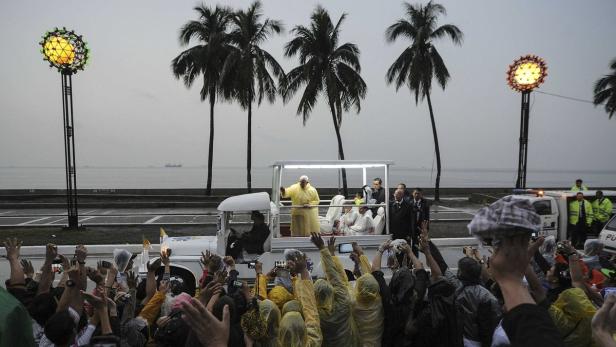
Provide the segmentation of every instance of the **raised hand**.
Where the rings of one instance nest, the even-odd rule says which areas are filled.
[[[257,261],[255,263],[255,273],[258,274],[262,274],[263,270],[263,264],[261,262]]]
[[[335,236],[331,236],[328,240],[327,242],[327,246],[332,256],[335,255],[335,249],[336,251],[335,243],[336,239]]]
[[[16,238],[7,238],[4,242],[4,246],[6,249],[6,258],[9,260],[16,260],[19,258],[20,254],[20,249],[22,245],[22,241],[21,241]]]
[[[104,276],[96,269],[91,267],[86,267],[86,274],[90,280],[97,284],[97,285],[102,284],[103,284],[104,280]]]
[[[223,259],[224,264],[230,269],[234,269],[235,267],[235,260],[230,256],[225,256]]]
[[[75,259],[81,264],[85,262],[88,252],[86,247],[83,245],[77,245],[75,251]]]
[[[217,271],[215,274],[214,279],[217,283],[224,284],[226,283],[227,276],[228,274],[226,270],[221,270],[223,271]]]
[[[79,264],[75,263],[77,264],[72,265],[67,271],[65,267],[65,270],[69,279],[77,283],[78,282],[80,281],[80,277],[81,273],[79,266]]]
[[[324,248],[325,248],[325,244],[320,234],[318,233],[314,233],[314,231],[311,235],[310,239],[313,244],[320,250]]]
[[[206,308],[199,300],[192,299],[190,303],[182,302],[182,308],[184,312],[183,318],[195,334],[197,338],[203,346],[220,347],[227,346],[228,344],[230,329],[230,315],[228,305],[224,305],[222,321],[219,320],[210,312]]]
[[[49,243],[46,246],[45,262],[50,265],[53,261],[58,255],[57,247],[55,244]]]
[[[616,342],[612,339],[612,335],[616,332],[616,296],[613,294],[607,296],[603,305],[595,314],[591,322],[592,332],[593,337],[600,347],[612,347],[616,346]]]
[[[20,263],[23,269],[23,271],[27,278],[28,278],[32,279],[34,276],[34,272],[35,272],[32,264],[29,260],[25,259],[21,259]]]
[[[223,288],[222,284],[215,281],[210,281],[202,291],[200,291],[199,298],[201,302],[205,305],[207,305],[213,296],[221,293]]]
[[[137,276],[134,271],[129,271],[127,274],[127,285],[129,289],[136,289],[137,285]]]
[[[363,249],[359,246],[357,242],[352,242],[352,244],[353,252],[357,254],[359,256],[363,255]]]
[[[108,270],[104,265],[103,267],[103,262],[104,261],[100,260],[98,261],[97,262],[97,271],[103,275],[104,276],[106,276]]]
[[[378,252],[383,253],[387,250],[392,248],[391,243],[392,240],[388,239],[381,244],[378,249]]]
[[[164,251],[161,251],[160,255],[160,259],[163,265],[165,266],[169,266],[170,264],[170,256],[172,252],[170,248],[168,248]]]

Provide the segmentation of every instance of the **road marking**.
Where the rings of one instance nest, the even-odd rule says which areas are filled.
[[[7,214],[12,212],[14,211],[8,211],[4,212],[0,212],[0,215]]]
[[[83,222],[93,218],[95,218],[95,216],[90,216],[88,217],[83,218],[78,222]]]
[[[82,215],[86,215],[94,212],[98,210],[94,209],[92,210],[80,213]]]
[[[143,224],[151,224],[164,216],[161,215],[159,216],[157,216],[150,219],[144,222]]]
[[[17,226],[30,225],[33,223],[47,219],[51,218],[49,217],[42,217],[44,218],[40,218],[36,219],[21,223],[17,224]]]
[[[54,223],[61,221],[66,220],[66,217],[65,217],[58,219],[51,222],[43,223],[46,225],[54,225]]]

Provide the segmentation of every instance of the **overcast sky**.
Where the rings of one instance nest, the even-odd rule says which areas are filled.
[[[178,42],[178,30],[187,20],[196,19],[194,0],[158,0],[56,1],[0,1],[0,30],[2,37],[0,100],[0,166],[63,166],[63,146],[59,74],[43,61],[38,46],[42,33],[58,25],[75,30],[88,41],[92,58],[86,70],[73,77],[78,165],[103,166],[143,166],[182,163],[186,166],[206,165],[209,127],[209,106],[199,100],[199,85],[189,90],[171,74],[170,61],[183,49]],[[465,34],[462,47],[445,40],[435,43],[452,76],[446,90],[433,89],[433,101],[444,168],[516,168],[517,162],[520,104],[520,95],[507,87],[504,76],[508,65],[521,54],[534,53],[546,59],[550,74],[539,90],[590,100],[594,82],[608,71],[608,62],[616,56],[615,1],[456,0],[442,1],[449,13],[439,22],[456,24]],[[342,27],[341,42],[354,42],[361,50],[362,75],[369,89],[360,114],[344,114],[342,134],[347,159],[388,159],[403,167],[432,167],[433,145],[427,103],[416,105],[407,89],[396,90],[385,82],[385,71],[409,42],[386,43],[384,29],[403,15],[402,1],[334,0],[321,2],[335,20],[345,11],[349,16]],[[616,170],[616,119],[609,120],[602,108],[533,92],[530,124],[529,169],[589,169]],[[262,167],[282,159],[337,159],[336,139],[328,109],[321,98],[305,128],[296,113],[297,98],[284,105],[279,99],[272,105],[266,103],[253,111],[253,165]],[[245,166],[246,113],[235,104],[217,103],[216,108],[215,166]],[[263,45],[288,71],[298,60],[283,58],[283,45],[290,39],[289,30],[297,24],[307,24],[317,1],[300,0],[264,0],[265,16],[282,20],[288,31]],[[218,1],[235,8],[249,6],[248,1]]]

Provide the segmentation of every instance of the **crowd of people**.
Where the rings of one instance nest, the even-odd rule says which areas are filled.
[[[583,252],[577,251],[569,241],[557,242],[552,238],[531,239],[530,235],[540,227],[540,218],[528,201],[507,197],[479,211],[469,226],[469,231],[491,246],[485,255],[475,248],[466,247],[455,272],[446,263],[438,248],[430,239],[427,220],[421,223],[417,246],[424,256],[423,263],[405,239],[388,240],[379,247],[373,259],[369,259],[359,245],[354,244],[350,257],[354,263],[353,269],[345,269],[337,251],[335,236],[324,239],[319,233],[311,233],[310,239],[319,252],[324,278],[313,279],[305,253],[292,249],[285,250],[285,260],[266,273],[261,263],[256,263],[254,285],[239,280],[233,257],[204,253],[201,261],[203,272],[198,284],[192,285],[173,277],[170,270],[170,250],[163,251],[157,259],[149,262],[146,275],[141,278],[132,272],[132,254],[118,249],[111,260],[88,265],[88,250],[80,244],[71,255],[61,255],[54,244],[47,245],[44,263],[39,272],[20,253],[20,241],[13,239],[6,240],[5,246],[11,272],[5,288],[0,289],[0,346],[375,346],[615,346],[616,320],[616,269],[613,258],[603,252],[601,243],[595,239],[586,241]],[[57,283],[54,278],[58,268],[64,269]],[[404,196],[395,199],[399,205],[405,203]]]

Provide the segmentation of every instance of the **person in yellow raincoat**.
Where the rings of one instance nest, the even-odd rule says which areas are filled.
[[[292,185],[286,188],[281,187],[281,196],[284,198],[290,198],[293,206],[298,206],[291,209],[291,225],[290,227],[292,236],[309,236],[311,232],[319,232],[320,228],[318,216],[318,205],[320,201],[318,193],[316,189],[310,185],[308,177],[304,175],[300,177],[299,182]]]
[[[314,284],[314,293],[319,316],[322,335],[323,338],[322,347],[336,347],[340,346],[351,347],[356,347],[360,346],[360,341],[356,326],[352,316],[352,297],[346,279],[346,275],[343,269],[341,270],[341,263],[337,263],[332,256],[319,233],[312,233],[311,240],[320,251],[322,267],[326,275],[326,279],[318,279]]]
[[[286,262],[292,270],[299,278],[293,282],[295,296],[300,305],[294,305],[293,310],[286,310],[281,319],[278,334],[278,346],[283,347],[321,347],[323,338],[320,326],[319,315],[315,298],[313,283],[309,272],[307,271],[305,255]],[[297,307],[301,307],[301,313],[296,311]]]

